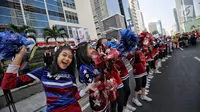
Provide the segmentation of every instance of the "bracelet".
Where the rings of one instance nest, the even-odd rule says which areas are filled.
[[[86,92],[85,93],[85,89],[82,89],[79,94],[81,98],[82,97],[85,96]]]

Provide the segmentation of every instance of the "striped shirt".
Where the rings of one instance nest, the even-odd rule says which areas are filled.
[[[80,96],[75,83],[75,77],[72,76],[72,75],[65,71],[62,71],[58,73],[53,76],[50,74],[48,69],[43,67],[41,67],[28,73],[24,75],[19,75],[21,76],[17,77],[17,73],[7,71],[5,74],[5,76],[2,83],[2,88],[5,89],[9,89],[24,85],[28,83],[32,82],[35,80],[39,80],[42,82],[44,89],[46,97],[47,107],[47,112],[53,111],[56,112],[63,111],[67,112],[70,110],[67,110],[71,104],[75,104],[80,97]],[[80,106],[78,105],[76,105],[80,107],[72,107],[74,108],[78,108],[79,112],[81,112]]]

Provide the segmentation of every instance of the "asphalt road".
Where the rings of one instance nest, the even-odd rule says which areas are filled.
[[[143,107],[139,107],[137,108],[137,112],[200,112],[200,89],[199,91],[200,83],[200,44],[199,46],[195,46],[195,47],[191,46],[188,48],[184,48],[181,50],[177,49],[172,55],[173,57],[165,62],[164,61],[163,67],[159,70],[163,73],[160,75],[156,74],[154,79],[151,82],[150,92],[148,96],[149,96],[154,100],[151,103],[143,102]]]

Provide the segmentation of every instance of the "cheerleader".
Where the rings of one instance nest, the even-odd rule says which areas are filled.
[[[124,105],[124,111],[122,112],[128,112],[129,110],[134,111],[136,110],[136,108],[128,104],[127,104],[129,96],[131,91],[130,92],[129,81],[129,76],[128,71],[124,63],[120,57],[115,63],[120,73],[121,80],[122,80],[124,85],[123,89],[124,95],[124,102],[123,107]]]
[[[132,100],[132,102],[138,106],[142,106],[142,103],[139,102],[138,97],[138,93],[140,89],[142,92],[141,99],[149,102],[153,100],[152,99],[146,96],[145,89],[147,78],[146,68],[145,68],[146,66],[145,57],[143,53],[138,49],[134,52],[133,59],[134,57],[134,64],[132,65],[134,70],[133,69],[134,73],[135,80],[136,82],[136,86],[134,90],[135,90],[134,92],[134,96]]]
[[[107,39],[105,38],[100,38],[97,43],[96,50],[99,54],[104,54],[106,52],[105,45],[107,41]]]
[[[44,89],[46,97],[47,107],[46,111],[49,112],[71,112],[72,110],[75,112],[82,112],[81,108],[78,102],[79,99],[85,95],[87,91],[91,90],[95,91],[96,89],[97,84],[93,83],[89,85],[84,89],[79,92],[76,86],[74,71],[74,61],[73,52],[70,46],[62,46],[56,51],[55,58],[53,62],[48,69],[48,67],[41,67],[34,70],[28,73],[23,75],[17,76],[19,67],[23,56],[27,52],[25,47],[23,46],[21,50],[15,57],[9,65],[3,79],[1,88],[5,90],[15,88],[32,82],[36,80],[40,80],[42,82]]]
[[[101,73],[96,69],[95,69],[93,60],[92,59],[92,55],[93,57],[94,50],[90,44],[86,42],[83,42],[78,45],[78,48],[76,52],[77,63],[77,67],[79,71],[80,75],[79,74],[80,80],[80,82],[84,83],[87,86],[93,82],[93,81],[98,82],[96,81],[100,81],[100,77]],[[103,97],[95,98],[91,95],[94,94],[101,94],[93,91],[90,91],[89,101],[90,103],[91,108],[93,111],[104,112],[109,110],[108,106],[109,100],[108,102],[108,98]],[[99,91],[101,90],[96,90]]]
[[[114,66],[113,68],[112,66],[112,70],[109,66],[108,69],[111,69],[107,71],[111,71],[109,72],[113,74],[111,75],[116,79],[118,83],[117,94],[117,99],[116,101],[111,103],[111,111],[113,112],[117,112],[118,109],[118,112],[122,112],[124,110],[125,112],[129,110],[126,109],[129,107],[134,111],[135,111],[134,106],[132,109],[131,106],[126,107],[124,102],[126,102],[123,100],[127,100],[124,97],[124,92],[125,94],[124,88],[123,90],[124,85],[121,78],[120,79],[120,75],[119,71],[118,71],[116,66]],[[96,48],[99,53],[99,54],[103,54],[105,55],[107,51],[108,53],[110,50],[109,46],[105,44],[111,43],[106,41],[108,40],[104,38],[102,38],[98,40],[97,44],[97,48]],[[117,106],[117,111],[116,109]],[[107,50],[106,48],[107,46]]]

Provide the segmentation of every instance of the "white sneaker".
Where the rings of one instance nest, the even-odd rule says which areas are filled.
[[[150,86],[147,86],[144,88],[149,89]]]
[[[171,58],[173,56],[168,55],[168,58]]]
[[[148,78],[151,79],[155,76],[149,75],[148,74]]]
[[[138,99],[133,98],[132,101],[135,105],[140,106],[142,106],[142,103],[139,102]]]
[[[125,108],[124,107],[123,112],[133,112],[128,109],[128,108]]]
[[[149,75],[153,75],[153,72],[149,72]]]
[[[162,61],[163,62],[167,61],[163,58]]]
[[[141,90],[137,92],[139,93],[138,94],[142,95],[140,94],[142,94]],[[148,95],[148,93],[149,92],[145,91],[145,95]]]
[[[169,57],[164,58],[167,60],[168,58]]]
[[[136,111],[136,108],[128,104],[127,105],[126,107],[131,111]]]
[[[154,71],[153,68],[152,70],[151,68],[150,71],[153,75]]]
[[[146,101],[151,102],[152,100],[152,99],[146,96],[141,95],[141,99]]]
[[[158,70],[157,69],[155,73],[159,74],[163,73],[161,72]]]
[[[162,67],[161,60],[159,60],[158,65],[158,67]]]
[[[148,92],[150,91],[146,89],[145,91]]]

